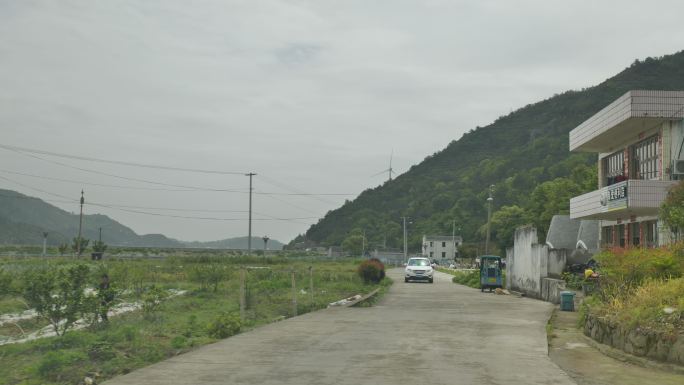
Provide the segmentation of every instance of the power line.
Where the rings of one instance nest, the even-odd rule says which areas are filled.
[[[210,217],[190,216],[166,214],[155,213],[144,211],[123,208],[90,202],[87,205],[102,207],[133,213],[154,216],[174,218],[185,219],[203,220],[220,221],[248,221],[250,218],[232,218]],[[251,221],[291,221],[309,219],[318,219],[318,217],[283,218],[278,218],[274,217],[272,218],[252,218]]]
[[[20,172],[3,169],[0,169],[0,172],[34,178],[44,179],[82,185],[134,190],[155,191],[183,192],[198,191],[225,192],[247,194],[249,191],[241,191],[238,189],[208,189],[188,186],[187,188],[172,189],[166,188],[157,188],[133,186],[108,184],[89,182],[78,180],[59,178]],[[289,193],[254,191],[253,194],[258,195],[272,195],[295,196],[348,196],[354,194],[342,193]]]
[[[192,189],[171,189],[161,188],[143,187],[133,186],[117,185],[88,182],[77,180],[58,178],[12,171],[8,170],[0,169],[0,172],[17,175],[25,176],[27,177],[43,179],[83,185],[95,186],[112,188],[121,189],[140,190],[155,191],[197,191]]]
[[[303,195],[307,193],[305,193],[293,187],[291,187],[285,184],[273,179],[263,175],[261,175],[261,179],[262,179],[267,183],[291,192],[297,195]],[[337,205],[337,203],[324,199],[318,197],[314,195],[312,195],[313,198],[322,202],[330,204]]]
[[[126,208],[127,206],[107,204],[98,203],[96,202],[85,202],[86,205],[108,208],[121,211],[145,215],[184,219],[206,220],[219,221],[245,221],[249,218],[227,218],[213,217],[187,216],[167,214],[156,213],[134,209]],[[79,200],[70,198],[65,196],[40,189],[0,176],[0,179],[16,184],[23,187],[61,198],[67,199],[66,203],[78,203]],[[321,217],[304,217],[290,218],[270,217],[266,218],[254,218],[251,220],[262,221],[290,221],[294,222],[298,220],[303,220],[318,219]],[[131,207],[146,209],[156,209],[156,208],[136,206],[128,206]],[[201,210],[191,210],[194,211],[203,211]],[[213,211],[218,212],[218,210],[210,210]]]
[[[2,148],[17,152],[39,154],[65,158],[89,161],[94,162],[114,164],[132,167],[136,167],[177,171],[188,172],[227,175],[243,175],[245,172],[198,169],[186,168],[147,164],[134,162],[130,162],[111,160],[89,157],[66,154],[14,146],[0,144],[0,148]]]
[[[182,188],[200,191],[231,192],[243,192],[231,189],[219,189],[173,184],[165,183],[143,179],[122,176],[84,168],[71,165],[53,160],[49,160],[32,154],[28,154],[17,151],[16,152],[28,157],[31,157],[42,161],[59,165],[64,167],[86,172],[107,176],[125,180],[151,184],[172,187]]]

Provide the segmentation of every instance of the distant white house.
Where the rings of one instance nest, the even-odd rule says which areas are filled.
[[[463,242],[462,236],[447,236],[425,235],[424,234],[422,244],[422,255],[438,262],[444,260],[452,260],[458,256],[458,248]]]

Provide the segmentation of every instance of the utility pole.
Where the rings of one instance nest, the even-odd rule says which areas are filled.
[[[362,233],[362,257],[366,256],[365,255],[365,239],[366,241],[365,232],[365,228]]]
[[[487,198],[488,206],[488,212],[487,229],[485,247],[485,255],[488,255],[489,253],[490,232],[491,226],[491,213],[493,198],[492,194],[494,185],[490,185],[489,193],[489,197]]]
[[[82,242],[81,241],[82,228],[83,214],[84,196],[84,192],[83,190],[81,191],[80,206],[79,231],[77,241],[77,256],[80,257],[82,252],[81,247]]]
[[[455,261],[456,255],[456,251],[455,232],[455,225],[456,221],[454,218],[452,221],[452,243],[454,247],[454,254],[453,256]]]
[[[46,246],[48,234],[48,232],[43,232],[43,239],[44,237],[43,243],[43,247],[42,256],[45,257],[46,255]]]
[[[258,174],[254,173],[250,172],[250,173],[245,174],[245,176],[249,176],[249,213],[248,236],[248,255],[251,255],[252,221],[252,195],[253,191],[252,186],[252,177]]]
[[[407,248],[407,237],[406,220],[410,218],[408,217],[402,217],[403,223],[403,231],[404,255],[404,259],[407,260],[408,259]]]

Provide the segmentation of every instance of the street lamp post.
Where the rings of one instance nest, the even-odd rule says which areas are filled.
[[[489,192],[489,197],[487,198],[488,206],[488,210],[487,229],[485,247],[485,254],[488,255],[489,253],[490,232],[491,228],[491,214],[493,198],[492,194],[494,185],[490,185]]]

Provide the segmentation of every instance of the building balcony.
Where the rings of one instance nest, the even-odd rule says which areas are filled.
[[[616,138],[637,138],[650,128],[669,120],[684,119],[684,91],[654,91],[636,90],[628,92],[600,111],[571,131],[569,135],[569,151],[604,153],[615,151]]]
[[[570,199],[570,219],[628,220],[633,216],[656,216],[661,205],[667,195],[669,188],[678,182],[676,181],[640,180],[627,180]]]

